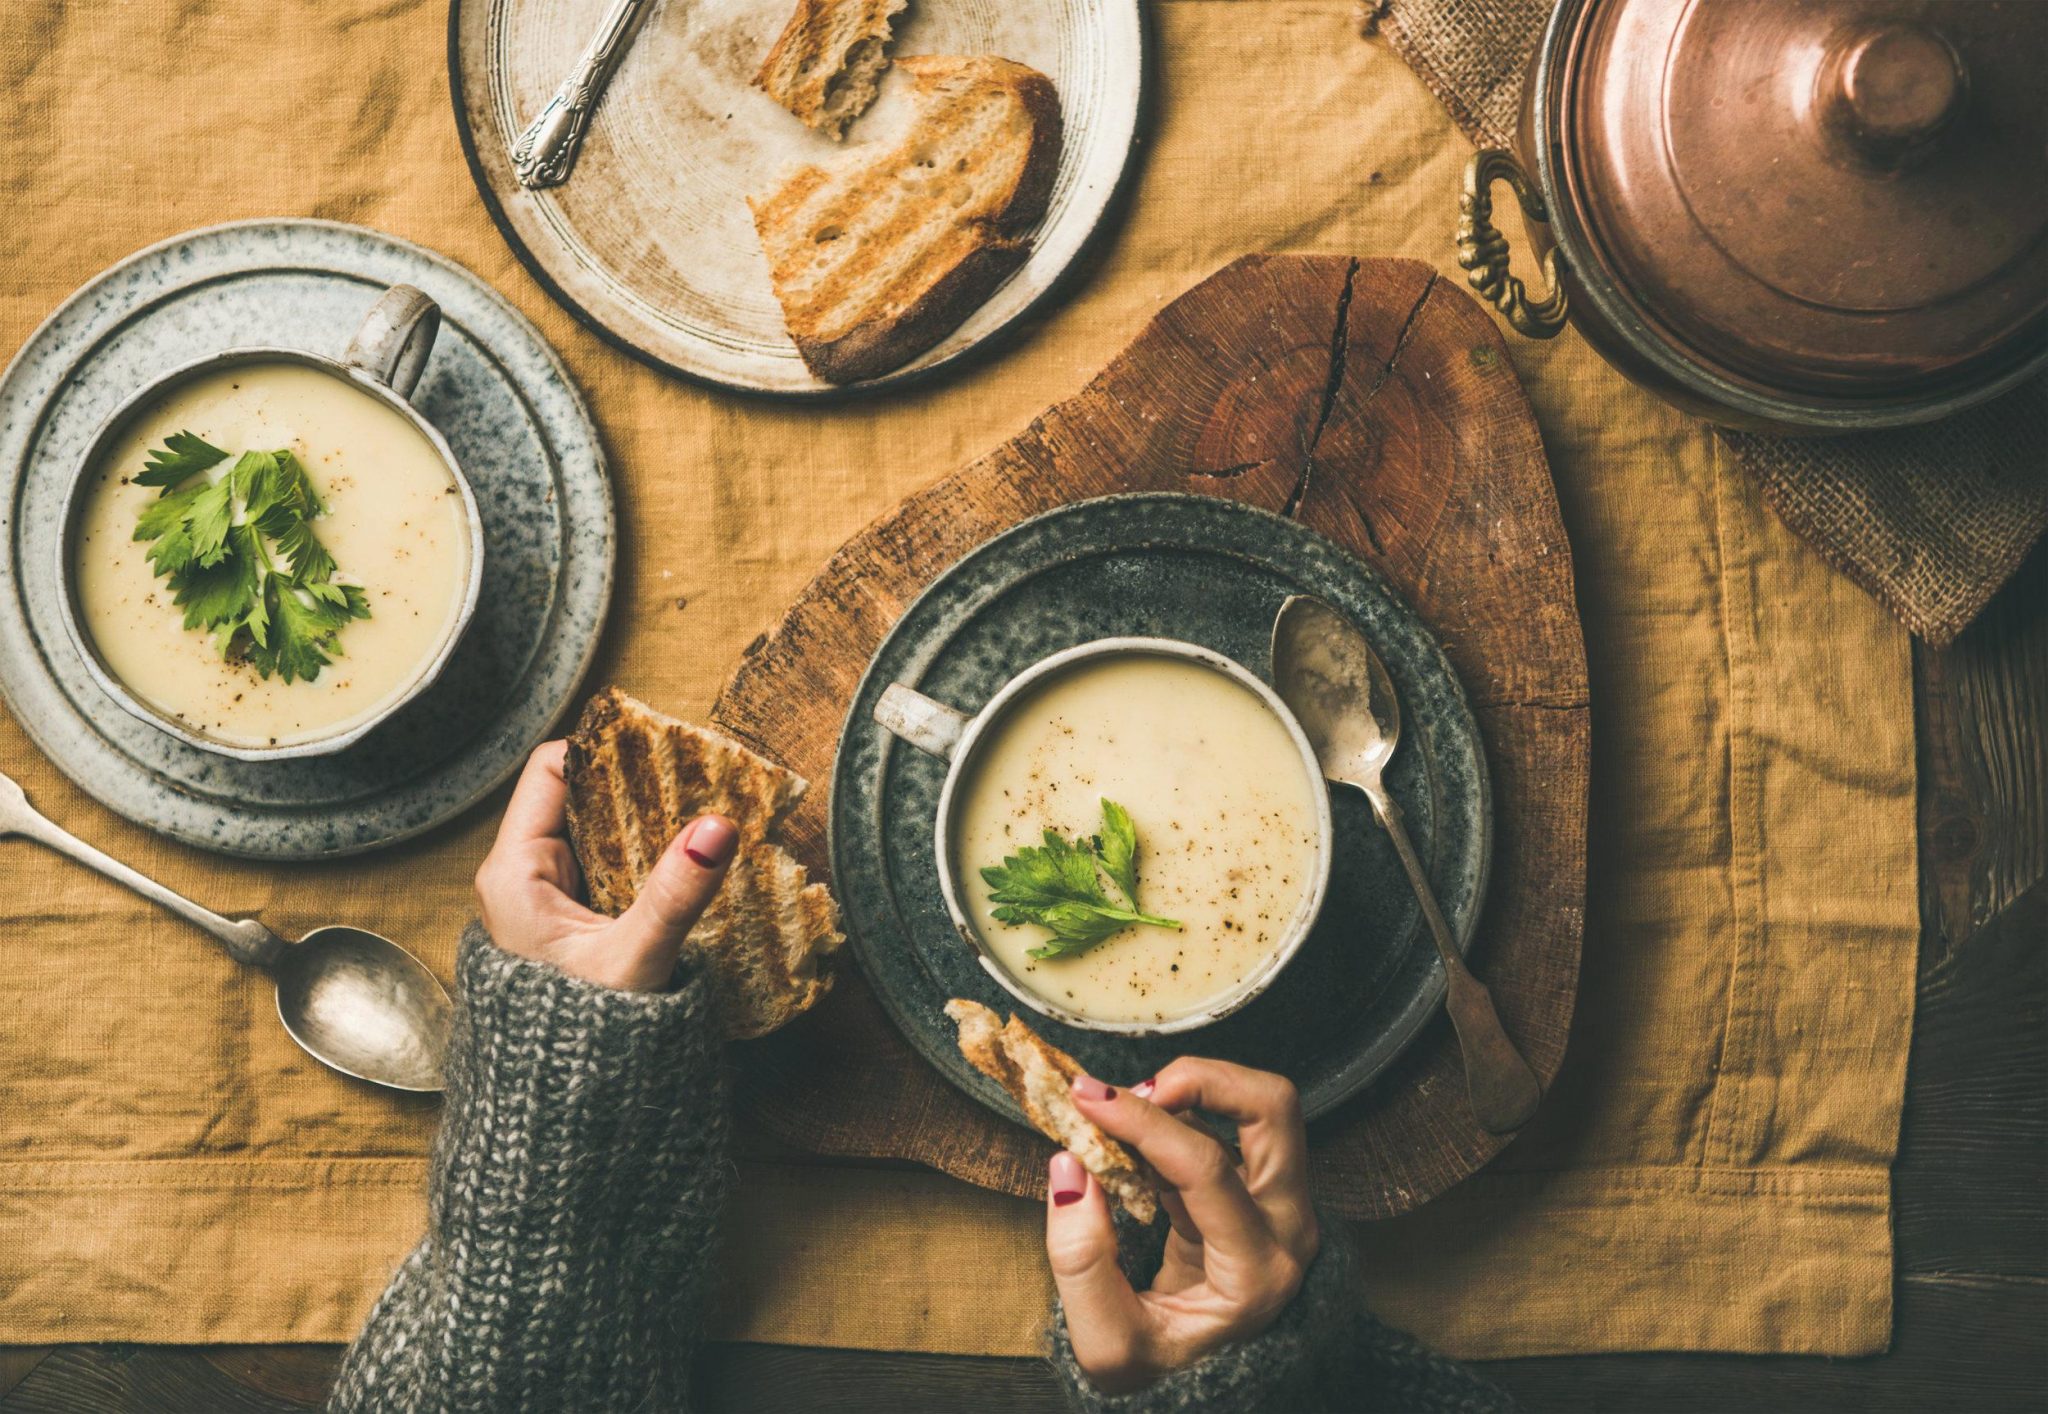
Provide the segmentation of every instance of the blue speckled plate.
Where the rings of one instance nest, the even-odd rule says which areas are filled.
[[[1402,698],[1403,737],[1387,775],[1460,947],[1468,947],[1484,895],[1491,834],[1489,786],[1479,731],[1448,661],[1410,607],[1372,571],[1332,543],[1290,521],[1228,501],[1203,496],[1133,495],[1084,502],[1039,516],[984,544],[947,571],[910,607],[880,647],[852,702],[834,767],[830,845],[833,873],[854,947],[872,987],[907,1038],[951,1082],[998,1112],[1022,1119],[1006,1095],[963,1061],[942,1005],[954,995],[976,999],[1007,1015],[1016,1009],[953,931],[940,894],[932,838],[944,764],[895,740],[872,721],[875,700],[893,680],[972,713],[1015,673],[1057,650],[1111,635],[1155,635],[1205,644],[1270,680],[1270,632],[1276,610],[1291,593],[1316,594],[1349,616],[1375,644]],[[1336,848],[1329,892],[1317,927],[1289,967],[1262,997],[1213,1026],[1172,1037],[1129,1038],[1070,1028],[1032,1014],[1027,1020],[1101,1077],[1135,1082],[1181,1052],[1218,1056],[1286,1074],[1298,1084],[1310,1117],[1326,1112],[1382,1074],[1425,1024],[1443,997],[1443,972],[1398,859],[1357,791],[1331,789]]]
[[[415,835],[464,810],[508,777],[566,709],[593,653],[608,603],[614,554],[613,502],[595,426],[560,362],[533,325],[468,271],[425,249],[365,228],[323,221],[270,219],[194,230],[137,253],[86,284],[31,336],[0,381],[0,692],[37,745],[83,790],[133,820],[198,846],[249,857],[316,858],[360,852]],[[434,688],[357,745],[332,757],[272,763],[242,763],[187,746],[121,711],[93,682],[61,627],[52,541],[67,484],[100,419],[140,385],[204,354],[252,341],[338,354],[381,289],[399,281],[420,287],[441,305],[445,321],[413,403],[443,432],[474,487],[485,527],[485,579],[477,613],[456,655]]]

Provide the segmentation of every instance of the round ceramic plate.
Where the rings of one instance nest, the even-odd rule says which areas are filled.
[[[1270,633],[1275,614],[1289,594],[1315,594],[1345,613],[1375,645],[1400,693],[1404,733],[1387,775],[1460,947],[1468,946],[1484,894],[1492,823],[1480,734],[1448,661],[1414,613],[1371,569],[1297,523],[1228,501],[1203,496],[1135,495],[1077,503],[1029,521],[979,547],[946,572],[910,607],[880,647],[849,708],[834,770],[830,846],[834,879],[864,973],[905,1037],[949,1080],[991,1108],[1022,1119],[1007,1095],[964,1062],[942,1005],[958,995],[1009,1013],[1018,1010],[952,929],[939,890],[932,838],[944,764],[888,736],[871,717],[880,692],[896,680],[971,714],[1013,675],[1053,652],[1103,637],[1146,634],[1190,641],[1221,652],[1270,682]],[[1357,791],[1331,788],[1336,850],[1326,903],[1310,939],[1271,987],[1251,1004],[1209,1027],[1167,1037],[1130,1038],[1071,1028],[1027,1012],[1026,1020],[1098,1076],[1135,1081],[1180,1053],[1202,1053],[1281,1072],[1296,1081],[1310,1116],[1324,1113],[1378,1077],[1420,1031],[1444,995],[1443,971],[1395,852]]]
[[[330,222],[280,219],[201,228],[140,252],[93,279],[40,326],[0,379],[0,692],[33,741],[81,788],[128,818],[198,846],[250,857],[309,858],[355,853],[409,837],[457,814],[506,779],[564,711],[593,654],[609,597],[614,548],[612,497],[595,428],[560,362],[532,324],[466,270],[424,249],[373,231]],[[60,623],[57,557],[51,543],[67,486],[97,424],[136,388],[203,354],[256,342],[338,355],[382,288],[401,282],[416,285],[442,305],[444,323],[413,403],[444,435],[475,488],[486,536],[480,605],[458,652],[434,687],[358,744],[328,758],[242,763],[185,745],[125,713],[95,685]]]
[[[598,333],[660,366],[710,384],[782,395],[844,395],[808,372],[786,333],[746,200],[772,191],[788,169],[900,137],[907,115],[901,75],[886,76],[881,97],[838,144],[809,130],[750,82],[797,0],[655,0],[596,111],[568,183],[538,192],[519,186],[511,168],[510,144],[568,76],[608,0],[453,0],[450,17],[451,84],[459,129],[478,185],[501,231],[537,279]],[[1134,155],[1144,63],[1138,0],[915,0],[899,18],[892,53],[998,54],[1033,66],[1051,77],[1061,97],[1064,137],[1056,185],[1027,263],[958,328],[903,369],[855,387],[873,391],[927,375],[1012,325],[1049,293],[1103,219]]]

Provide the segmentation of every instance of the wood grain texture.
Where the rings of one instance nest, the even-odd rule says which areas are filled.
[[[1923,969],[1936,967],[1983,925],[2048,876],[2048,542],[2044,540],[1976,621],[1945,651],[1916,643],[1919,811],[1922,846],[1921,891],[1923,930],[1941,945],[1922,954]]]
[[[107,1410],[152,1414],[263,1414],[309,1407],[297,1399],[272,1394],[253,1384],[242,1383],[209,1363],[199,1351],[181,1347],[128,1345],[62,1346],[38,1363],[24,1380],[0,1400],[0,1409],[9,1414],[104,1414]]]
[[[14,1347],[0,1347],[0,1398],[4,1396],[24,1380],[42,1360],[52,1353],[51,1347],[18,1346]]]
[[[1249,256],[1179,297],[1078,396],[1047,411],[1016,439],[908,500],[843,547],[735,673],[712,711],[714,723],[817,782],[829,779],[845,706],[886,630],[934,576],[991,536],[1052,507],[1113,492],[1179,490],[1224,496],[1293,517],[1368,561],[1414,604],[1459,673],[1485,736],[1497,805],[1492,878],[1474,954],[1511,1034],[1546,1080],[1557,1071],[1571,1020],[1582,931],[1589,723],[1585,667],[1567,545],[1533,417],[1491,318],[1419,261]],[[831,1155],[912,1158],[985,1186],[1020,1194],[1042,1193],[1045,1141],[984,1111],[931,1073],[891,1028],[852,967],[820,1011],[751,1051],[737,1068],[752,1117],[793,1146]],[[1349,1216],[1385,1216],[1413,1208],[1468,1175],[1502,1147],[1470,1117],[1454,1037],[1434,1025],[1390,1076],[1314,1128],[1316,1192]],[[825,871],[825,791],[817,790],[793,818],[788,836],[814,875]]]

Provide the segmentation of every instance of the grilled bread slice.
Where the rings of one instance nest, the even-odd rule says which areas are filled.
[[[945,1013],[957,1023],[959,1047],[967,1060],[1011,1094],[1035,1128],[1071,1152],[1133,1219],[1149,1225],[1159,1212],[1157,1181],[1143,1161],[1078,1111],[1069,1086],[1082,1069],[1072,1058],[1044,1040],[1013,1016],[1005,1024],[986,1006],[958,997],[946,1003]]]
[[[806,781],[728,738],[659,713],[613,687],[590,700],[569,742],[565,767],[571,845],[583,872],[591,907],[612,916],[623,913],[666,848],[689,819],[711,811],[733,819],[741,838],[725,882],[684,943],[684,952],[706,963],[729,1035],[762,1036],[811,1006],[831,985],[825,959],[842,941],[835,904],[824,885],[809,883],[806,869],[777,841],[781,825],[807,789]]]
[[[880,375],[922,353],[968,316],[1026,259],[1028,232],[1045,212],[1058,164],[1062,122],[1057,94],[1043,73],[999,57],[926,56],[896,61],[912,83],[913,118],[906,137],[882,151],[856,149],[828,168],[811,164],[795,171],[774,194],[749,201],[788,329],[807,366],[826,381],[844,384]]]
[[[894,16],[904,8],[908,0],[797,0],[795,10],[752,81],[809,127],[839,140],[850,123],[872,104],[889,61],[887,50]]]

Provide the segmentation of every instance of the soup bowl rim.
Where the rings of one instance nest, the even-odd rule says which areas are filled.
[[[1012,677],[976,712],[967,716],[951,754],[938,802],[934,830],[934,849],[943,900],[956,931],[974,951],[980,964],[1005,991],[1040,1014],[1078,1029],[1136,1037],[1184,1033],[1219,1022],[1261,996],[1298,952],[1319,919],[1334,857],[1334,833],[1328,792],[1317,756],[1298,720],[1270,684],[1228,656],[1198,644],[1163,637],[1119,636],[1089,641],[1044,657]],[[1314,848],[1308,882],[1279,942],[1233,987],[1184,1014],[1157,1020],[1110,1020],[1090,1017],[1062,1006],[1027,986],[996,958],[962,903],[960,882],[953,868],[953,824],[964,781],[990,732],[1026,693],[1047,679],[1093,658],[1164,656],[1194,663],[1227,678],[1250,693],[1285,730],[1299,755],[1315,817]]]
[[[333,755],[355,744],[411,703],[440,678],[467,632],[480,599],[485,543],[479,507],[470,481],[442,434],[405,396],[367,370],[305,349],[255,345],[234,347],[198,357],[155,378],[123,400],[99,422],[76,463],[60,510],[57,542],[58,608],[66,635],[96,686],[127,714],[192,747],[242,761],[265,762]],[[397,412],[426,439],[453,480],[463,504],[469,566],[460,603],[433,653],[377,708],[338,731],[279,745],[244,746],[203,735],[141,700],[105,662],[85,624],[73,551],[87,490],[111,441],[152,401],[201,376],[239,366],[277,363],[307,366],[339,380]]]

